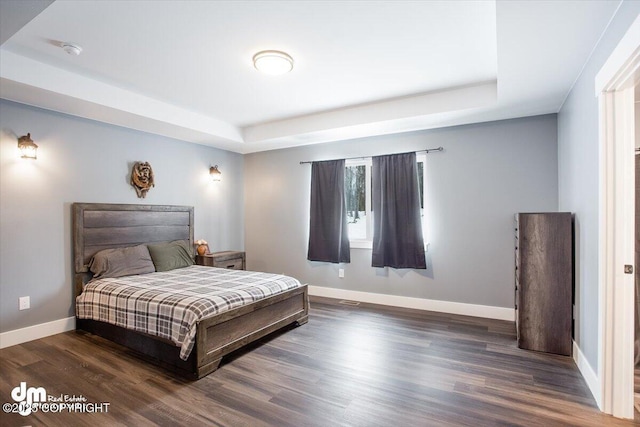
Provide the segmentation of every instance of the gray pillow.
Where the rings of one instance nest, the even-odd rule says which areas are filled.
[[[89,264],[89,268],[93,273],[95,278],[111,278],[155,272],[155,268],[146,245],[139,245],[137,246],[102,250],[94,255]]]
[[[178,268],[187,267],[194,264],[194,260],[190,250],[188,241],[182,240],[171,242],[147,245],[151,257],[155,266],[155,270],[159,272],[172,270]]]

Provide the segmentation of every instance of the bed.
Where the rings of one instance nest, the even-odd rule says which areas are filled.
[[[308,321],[308,294],[307,285],[274,288],[272,295],[239,305],[234,303],[224,311],[213,314],[207,314],[194,324],[195,333],[189,351],[169,338],[130,329],[104,321],[76,316],[76,328],[102,337],[132,349],[143,358],[188,378],[198,379],[216,370],[224,356],[279,329],[292,324],[302,325]],[[193,251],[193,233],[194,207],[181,206],[73,203],[73,208],[74,294],[77,300],[93,277],[88,265],[95,254],[106,249],[131,247],[142,244],[182,241]],[[281,279],[287,276],[269,275],[265,273],[229,271],[208,267],[195,266],[181,269],[199,277],[205,274],[221,278],[228,277],[242,286],[243,275],[248,275],[247,280],[256,280],[256,277],[277,276]],[[145,281],[149,277],[162,277],[172,275],[165,273],[151,273],[140,276],[139,280]],[[128,281],[134,276],[123,278]]]

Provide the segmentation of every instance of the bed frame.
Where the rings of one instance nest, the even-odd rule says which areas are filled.
[[[76,329],[87,331],[132,349],[142,357],[188,378],[198,379],[216,370],[225,355],[292,323],[300,325],[308,322],[308,293],[307,284],[302,287],[283,292],[262,300],[202,319],[197,325],[196,343],[188,359],[184,361],[179,358],[180,348],[168,340],[102,322],[76,318]],[[103,249],[177,240],[187,240],[193,248],[194,236],[193,232],[194,216],[193,207],[181,206],[73,203],[73,212],[74,288],[76,297],[82,292],[83,287],[92,277],[87,265],[95,253]]]

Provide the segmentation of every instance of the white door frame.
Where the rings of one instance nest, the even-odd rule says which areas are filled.
[[[633,403],[634,369],[633,365],[634,315],[634,274],[624,274],[624,264],[634,265],[634,225],[635,215],[634,192],[634,86],[639,81],[640,65],[640,18],[638,16],[595,78],[596,95],[599,101],[600,133],[599,157],[600,161],[599,189],[600,201],[599,244],[599,291],[598,336],[599,344],[598,377],[600,396],[595,395],[601,411],[623,418],[633,418]]]

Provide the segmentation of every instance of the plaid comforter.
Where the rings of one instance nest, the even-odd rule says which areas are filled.
[[[90,281],[76,300],[76,314],[78,318],[100,321],[167,339],[181,347],[180,356],[183,361],[187,359],[195,343],[196,325],[203,318],[263,299],[272,295],[301,286],[300,281],[287,276],[257,272],[221,269],[194,265],[189,267],[162,272],[115,278],[98,279]]]

